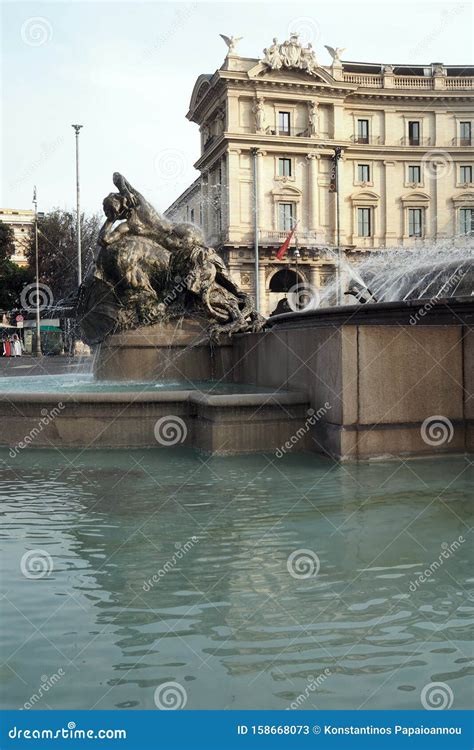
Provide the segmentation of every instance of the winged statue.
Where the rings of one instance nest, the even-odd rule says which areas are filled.
[[[333,59],[333,63],[340,63],[341,61],[341,57],[342,53],[347,49],[345,48],[338,48],[340,47],[334,48],[330,46],[326,45],[325,46],[325,47],[328,51]]]
[[[244,38],[242,37],[237,37],[233,36],[229,37],[225,35],[221,34],[220,35],[222,39],[223,39],[226,44],[228,48],[228,55],[231,54],[235,53],[238,42],[242,40]]]

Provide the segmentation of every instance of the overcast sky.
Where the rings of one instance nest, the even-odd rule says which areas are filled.
[[[2,3],[3,21],[1,207],[30,208],[34,183],[38,188],[39,209],[68,208],[75,206],[75,163],[73,123],[81,123],[81,183],[83,207],[90,212],[100,211],[102,198],[112,189],[111,172],[118,169],[161,210],[167,207],[197,175],[192,165],[198,157],[198,127],[185,118],[195,80],[200,73],[215,71],[222,63],[227,50],[218,33],[244,37],[238,48],[242,56],[259,57],[274,35],[283,41],[291,30],[299,31],[302,42],[312,41],[321,64],[330,63],[324,44],[347,48],[342,59],[374,62],[472,64],[472,4],[401,0],[395,3],[380,0],[372,3],[300,3],[108,2]]]

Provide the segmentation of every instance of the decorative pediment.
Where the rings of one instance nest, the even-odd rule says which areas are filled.
[[[430,201],[430,197],[428,194],[421,191],[415,191],[402,196],[401,199],[402,203],[406,204],[427,205]]]
[[[295,186],[283,183],[271,191],[274,200],[285,200],[285,199],[294,201],[300,199],[302,195],[302,191]]]
[[[204,74],[199,76],[195,84],[191,97],[190,106],[190,110],[193,111],[199,102],[205,95],[211,86],[210,81],[211,76],[207,74]]]
[[[367,190],[363,190],[358,192],[351,195],[351,201],[356,204],[365,205],[373,205],[377,203],[380,199],[379,195],[372,191]]]
[[[454,195],[452,199],[455,204],[460,205],[467,205],[471,208],[474,204],[474,191],[469,191],[458,195]]]

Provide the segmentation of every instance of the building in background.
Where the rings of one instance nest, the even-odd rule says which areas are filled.
[[[445,240],[474,234],[473,136],[474,124],[474,67],[431,64],[425,66],[387,65],[340,61],[341,49],[327,48],[333,58],[330,66],[320,65],[310,44],[302,47],[296,34],[280,45],[275,38],[260,60],[238,57],[233,39],[223,65],[213,74],[201,74],[195,83],[187,118],[200,126],[202,151],[195,165],[201,175],[165,212],[173,221],[190,221],[201,226],[209,242],[220,251],[236,281],[249,293],[255,290],[255,247],[258,242],[260,310],[267,315],[297,282],[319,290],[334,278],[334,251],[337,245],[337,212],[340,225],[340,244],[355,261],[360,254],[392,246],[414,246],[420,242]],[[296,224],[300,257],[297,272],[293,261],[277,261],[276,253],[291,227]],[[334,148],[343,148],[339,163],[338,200],[334,182]]]
[[[27,252],[33,230],[35,215],[33,210],[25,209],[0,209],[0,221],[11,226],[14,234],[15,252],[11,257],[12,261],[20,266],[24,266],[28,265]]]

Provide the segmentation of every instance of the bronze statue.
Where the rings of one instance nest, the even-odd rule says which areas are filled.
[[[84,340],[91,344],[98,343],[111,333],[174,320],[186,316],[207,320],[210,338],[214,339],[221,334],[261,330],[264,320],[257,313],[250,297],[239,289],[230,277],[222,259],[213,248],[208,247],[200,230],[190,223],[174,224],[163,218],[121,174],[116,172],[112,177],[118,192],[109,194],[102,203],[106,219],[100,231],[94,263],[79,291],[78,316]]]

